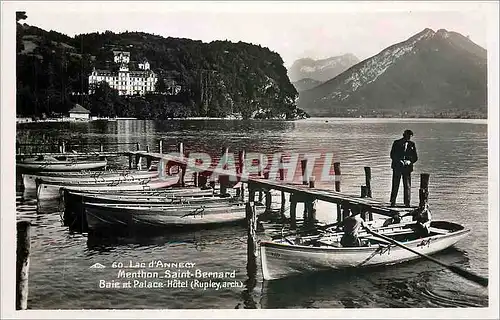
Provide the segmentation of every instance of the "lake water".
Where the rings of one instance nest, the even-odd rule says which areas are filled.
[[[245,287],[246,273],[246,229],[237,226],[143,237],[98,237],[69,232],[63,225],[55,203],[51,213],[36,213],[36,201],[31,194],[21,192],[18,180],[17,219],[30,219],[33,223],[28,305],[30,309],[107,309],[292,308],[472,307],[488,307],[488,291],[431,262],[424,260],[359,272],[323,273],[268,282],[263,280],[259,270],[257,283],[249,290]],[[184,142],[185,151],[207,152],[216,156],[226,145],[235,153],[242,149],[271,154],[275,152],[332,152],[335,160],[341,162],[343,192],[358,195],[364,180],[364,165],[372,168],[373,198],[388,201],[391,177],[389,152],[393,140],[400,137],[404,129],[412,129],[419,156],[413,175],[412,204],[418,204],[419,173],[430,173],[429,201],[434,219],[454,221],[472,229],[468,237],[435,257],[447,263],[451,263],[488,277],[488,159],[487,126],[485,121],[366,119],[308,119],[298,122],[197,120],[169,121],[131,121],[76,123],[18,124],[18,139],[37,141],[60,138],[88,142],[138,142],[142,145],[156,146],[159,139],[163,139],[167,151],[180,141]],[[112,267],[113,263],[148,263],[153,260],[194,263],[199,270],[214,272],[234,272],[234,287],[218,289],[182,288],[153,289],[149,288],[113,289],[99,287],[99,279],[110,282],[117,279],[117,269]],[[329,205],[318,203],[318,218],[329,223],[335,219]],[[95,263],[105,264],[106,269],[88,269]],[[118,165],[128,165],[128,159],[119,159]],[[266,232],[259,232],[258,236],[264,239]],[[127,146],[118,146],[118,150],[126,150]],[[402,202],[402,189],[397,200]],[[321,183],[327,187],[334,187],[328,183]]]

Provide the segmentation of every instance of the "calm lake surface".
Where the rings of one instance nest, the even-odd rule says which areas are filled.
[[[256,286],[251,290],[246,289],[246,230],[239,226],[139,237],[100,237],[71,233],[62,224],[57,204],[49,204],[49,213],[36,213],[36,200],[32,193],[22,191],[22,181],[18,181],[17,206],[18,219],[31,219],[33,223],[28,307],[32,309],[111,309],[286,308],[373,308],[398,307],[488,307],[488,291],[429,261],[421,260],[399,265],[355,272],[323,273],[268,282],[263,280],[259,270]],[[145,121],[131,120],[112,122],[23,124],[17,126],[19,140],[41,141],[60,138],[88,142],[139,142],[142,146],[149,145],[155,149],[160,138],[164,140],[164,149],[173,151],[176,143],[182,140],[186,151],[206,152],[215,156],[226,146],[236,153],[241,150],[271,154],[277,152],[332,152],[335,160],[341,162],[343,192],[358,195],[364,180],[364,165],[372,168],[373,198],[388,201],[391,177],[389,152],[393,139],[399,139],[404,129],[412,129],[419,156],[412,178],[412,204],[418,204],[419,173],[430,173],[429,201],[434,220],[450,220],[464,225],[472,231],[466,238],[445,252],[435,255],[438,259],[488,277],[488,149],[486,121],[412,120],[382,119],[308,119],[296,122],[197,120],[167,121]],[[212,272],[235,272],[231,280],[237,287],[216,289],[212,288],[137,288],[125,289],[99,288],[99,281],[117,280],[118,269],[112,268],[113,263],[148,263],[153,260],[194,263],[196,269]],[[324,222],[332,222],[335,218],[329,204],[319,203],[317,217]],[[106,269],[88,269],[95,263],[104,264]],[[117,160],[117,165],[128,166],[128,159]],[[258,234],[261,239],[267,236],[264,230]],[[403,202],[401,186],[398,202]],[[118,150],[127,150],[127,146],[118,146]]]

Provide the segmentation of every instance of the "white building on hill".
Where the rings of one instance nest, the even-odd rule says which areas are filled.
[[[120,95],[143,95],[149,92],[154,92],[158,77],[150,68],[149,62],[143,60],[138,66],[140,70],[136,71],[129,71],[130,56],[130,52],[117,51],[113,51],[114,55],[114,62],[119,65],[119,72],[113,72],[109,70],[100,70],[94,69],[89,76],[89,94],[94,94],[95,86],[104,81],[108,83],[110,87],[116,89]]]

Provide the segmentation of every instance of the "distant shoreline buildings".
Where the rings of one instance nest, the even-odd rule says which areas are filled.
[[[93,94],[98,84],[103,81],[107,82],[111,88],[116,89],[119,95],[143,95],[155,92],[157,83],[159,79],[157,74],[151,70],[149,62],[145,59],[139,62],[138,65],[139,70],[135,71],[129,70],[130,58],[130,52],[122,51],[113,51],[114,57],[114,63],[118,65],[118,71],[94,69],[94,68],[88,79],[89,83],[89,94]],[[171,81],[166,83],[167,89],[163,94],[174,95],[178,94],[181,90],[181,86],[177,85]]]

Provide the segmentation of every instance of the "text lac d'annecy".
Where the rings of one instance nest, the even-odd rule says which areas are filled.
[[[196,264],[192,262],[166,262],[159,260],[152,260],[148,262],[135,262],[130,259],[127,263],[116,261],[111,264],[111,268],[147,268],[145,267],[154,268],[193,268]]]

